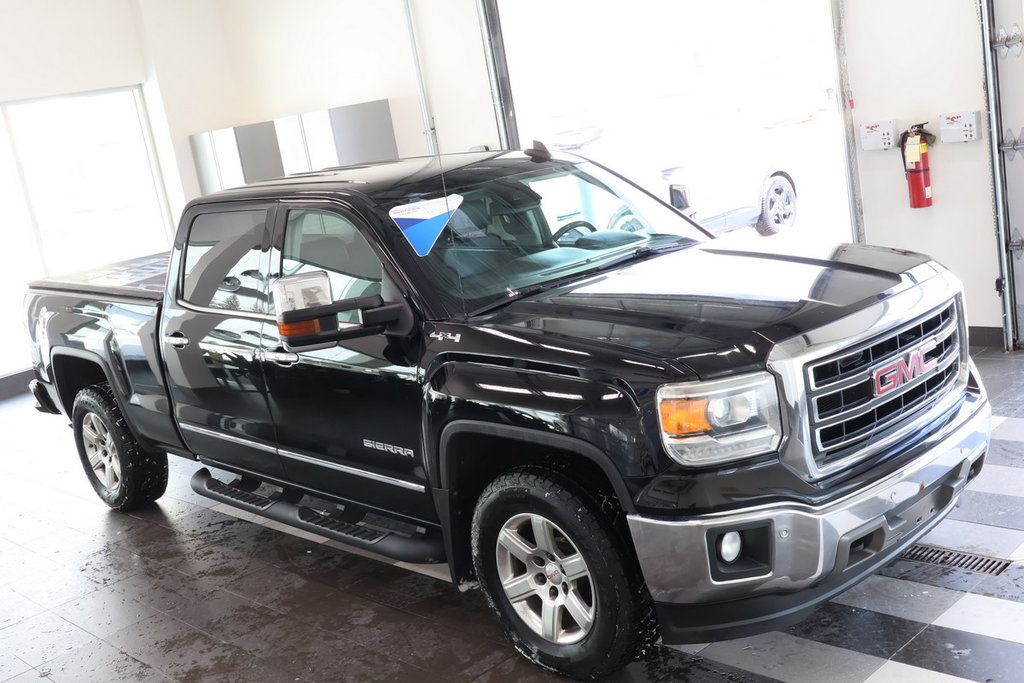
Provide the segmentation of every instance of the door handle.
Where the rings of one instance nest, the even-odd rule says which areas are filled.
[[[163,338],[164,342],[176,348],[180,349],[186,347],[190,342],[189,338],[185,337],[181,332],[176,332],[169,335],[165,335]]]
[[[283,351],[263,351],[263,360],[276,363],[283,365],[291,365],[299,361],[299,356],[295,353]]]

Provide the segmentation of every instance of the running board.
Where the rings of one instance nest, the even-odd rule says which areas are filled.
[[[440,535],[421,534],[405,535],[348,522],[326,515],[314,508],[296,503],[303,495],[283,489],[268,497],[255,492],[258,482],[246,476],[229,484],[218,480],[205,468],[201,468],[191,478],[191,488],[198,494],[243,510],[323,537],[368,550],[401,561],[416,563],[446,563],[443,540]]]

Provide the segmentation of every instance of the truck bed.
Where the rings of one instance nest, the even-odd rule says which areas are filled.
[[[93,269],[31,282],[29,288],[88,294],[104,298],[111,297],[141,299],[159,302],[163,298],[166,282],[169,253],[166,252],[123,261]]]

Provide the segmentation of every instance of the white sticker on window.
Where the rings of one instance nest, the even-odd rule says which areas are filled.
[[[453,214],[463,202],[463,196],[456,194],[445,197],[394,207],[389,211],[389,215],[402,232],[418,256],[427,256]]]

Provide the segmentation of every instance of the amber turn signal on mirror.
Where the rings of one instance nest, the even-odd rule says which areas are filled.
[[[319,334],[321,331],[320,322],[318,318],[294,322],[278,322],[278,330],[281,337],[288,338]]]

